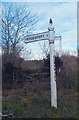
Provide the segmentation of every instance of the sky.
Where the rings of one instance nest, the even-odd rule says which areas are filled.
[[[34,12],[37,12],[39,20],[37,24],[36,30],[35,33],[44,32],[42,31],[47,31],[48,29],[49,19],[52,18],[54,24],[55,34],[56,35],[61,35],[62,37],[62,51],[69,51],[74,53],[74,52],[77,48],[77,3],[71,2],[42,2],[44,3],[40,2],[35,2],[33,3],[28,3],[31,8],[32,8]],[[41,50],[40,49],[40,45],[38,44],[41,44],[42,47],[43,42],[41,42],[39,43],[33,43],[31,48],[33,52],[33,53],[35,56],[35,58],[39,58],[39,59],[41,58],[43,54]],[[47,44],[47,48],[49,46],[49,42],[47,41],[46,40]],[[58,49],[58,42],[56,48]],[[29,44],[29,49],[31,45],[32,44]]]
[[[78,2],[78,0],[0,0],[0,1],[5,2]]]
[[[51,18],[53,20],[55,32],[55,35],[59,36],[60,34],[62,37],[62,51],[69,51],[74,53],[75,50],[76,52],[77,46],[77,0],[71,0],[73,1],[69,0],[71,1],[64,0],[64,3],[63,0],[59,0],[59,2],[56,0],[52,0],[54,1],[50,0],[49,2],[45,0],[41,0],[43,1],[41,2],[38,1],[38,2],[34,0],[34,1],[32,0],[32,3],[31,0],[30,1],[30,2],[26,1],[29,6],[32,10],[33,13],[37,13],[38,17],[38,21],[35,28],[35,32],[34,30],[33,33],[37,33],[44,32],[48,30],[49,20]],[[40,59],[44,57],[43,51],[41,50],[42,46],[43,48],[44,42],[43,40],[42,42],[30,43],[27,45],[27,49],[32,51],[32,53],[30,57],[28,58],[31,59]],[[59,44],[56,41],[55,49],[58,49]],[[47,47],[49,47],[49,41],[47,41],[45,42]],[[25,53],[22,54],[22,55],[26,60],[26,50]],[[10,2],[10,0],[7,0],[7,2]],[[21,2],[21,0],[20,0],[16,2]],[[5,2],[5,0],[2,1]]]

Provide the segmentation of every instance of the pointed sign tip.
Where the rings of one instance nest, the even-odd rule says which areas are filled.
[[[49,23],[53,24],[51,23],[53,23],[51,17]]]

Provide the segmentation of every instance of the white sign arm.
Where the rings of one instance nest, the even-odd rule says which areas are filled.
[[[46,32],[41,33],[30,35],[26,36],[26,37],[25,41],[26,39],[25,43],[29,43],[39,41],[44,40],[48,40],[49,38],[49,36],[48,31]]]

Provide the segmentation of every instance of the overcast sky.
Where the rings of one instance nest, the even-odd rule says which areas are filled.
[[[73,0],[69,2],[66,0],[59,0],[59,2],[55,0],[51,1],[53,0],[48,1],[50,2],[46,2],[46,0],[42,0],[42,2],[33,2],[34,1],[32,0],[32,2],[29,2],[27,0],[27,3],[32,10],[32,12],[37,13],[38,17],[38,22],[36,28],[37,29],[33,32],[36,33],[46,31],[48,30],[49,19],[52,18],[54,24],[55,30],[55,35],[61,35],[62,37],[62,46],[63,51],[75,51],[77,48],[77,4],[76,0]],[[43,42],[35,42],[37,43],[32,43],[27,45],[28,48],[32,50],[32,56],[30,56],[34,59],[40,59],[42,56],[43,55],[41,50],[40,45],[40,43],[42,47]],[[47,40],[47,46],[49,46],[49,42]],[[6,1],[10,2],[10,0],[8,0]],[[20,2],[21,0],[16,1],[18,2],[18,1]],[[6,0],[4,0],[2,0],[4,1]],[[12,1],[14,0],[11,0]],[[25,54],[24,55],[25,57]]]

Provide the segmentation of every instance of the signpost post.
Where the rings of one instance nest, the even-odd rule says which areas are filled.
[[[55,55],[54,48],[54,41],[55,43],[54,38],[54,28],[52,20],[50,18],[49,26],[48,31],[49,29],[49,37],[50,51],[50,73],[51,87],[51,106],[57,108],[57,96],[56,83],[55,69],[54,61],[55,59],[54,60]]]
[[[54,33],[54,28],[53,24],[52,19],[50,19],[49,24],[48,31],[46,32],[44,32],[36,34],[26,36],[26,38],[24,39],[26,39],[25,43],[29,43],[43,40],[49,40],[50,48],[50,79],[51,83],[50,81],[51,85],[51,107],[53,107],[57,108],[57,90],[56,83],[55,68],[55,64],[54,63],[55,59],[55,55],[54,44],[55,40],[58,40],[59,38],[60,42],[60,54],[61,52],[61,36],[55,36]]]

